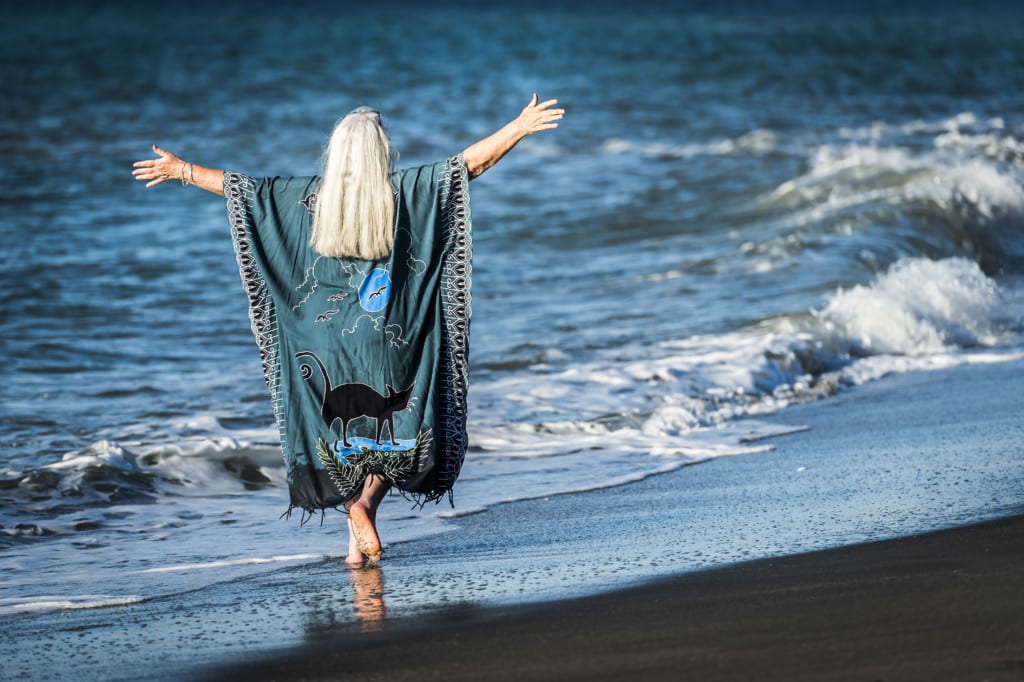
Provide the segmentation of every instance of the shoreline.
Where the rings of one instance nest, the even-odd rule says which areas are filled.
[[[1015,382],[1024,365],[1018,360],[891,376],[825,400],[791,407],[771,420],[810,428],[771,439],[775,452],[705,462],[625,486],[557,499],[527,501],[489,510],[453,533],[395,548],[397,561],[352,590],[366,620],[361,632],[336,632],[304,647],[263,657],[258,664],[211,671],[209,679],[503,679],[679,679],[681,671],[694,679],[1024,679],[1024,527],[1022,398]],[[479,606],[471,599],[445,600],[462,581],[480,581],[491,594],[501,593],[501,577],[526,586],[518,601]],[[427,575],[430,581],[417,585],[434,609],[402,610],[399,584]],[[557,532],[521,525],[522,518],[558,518]],[[648,544],[627,555],[613,541],[632,534]],[[439,570],[420,564],[442,558],[473,570]],[[511,560],[486,545],[485,536],[505,538]],[[539,570],[530,551],[547,546]]]
[[[377,571],[347,571],[340,557],[281,569],[123,607],[19,615],[4,619],[0,648],[11,679],[126,680],[153,679],[298,679],[340,679],[352,651],[365,647],[378,654],[365,660],[370,679],[481,679],[501,679],[499,667],[509,665],[519,679],[564,679],[592,659],[605,662],[584,677],[620,678],[639,670],[678,676],[677,666],[711,665],[696,678],[714,679],[712,668],[739,665],[760,650],[765,663],[798,680],[793,669],[810,646],[825,663],[840,654],[865,666],[873,660],[872,641],[896,636],[884,627],[893,600],[907,598],[904,610],[923,619],[903,622],[900,628],[930,627],[934,599],[959,605],[956,617],[971,618],[975,605],[989,607],[999,631],[1014,632],[1023,610],[1020,567],[1024,565],[1024,462],[1024,394],[1017,390],[1024,360],[893,376],[770,416],[771,421],[810,429],[770,439],[774,452],[712,460],[614,488],[509,503],[450,520],[456,530],[391,545]],[[851,601],[850,650],[814,647],[816,634],[797,631],[798,622],[818,622],[820,630]],[[420,651],[430,642],[452,657],[422,658],[413,673],[395,666],[376,676],[382,656],[397,665],[402,657],[387,646]],[[669,640],[686,644],[705,630],[712,634],[701,657],[681,659],[675,649],[649,649]],[[985,679],[1024,679],[1024,653],[1010,647],[1004,661],[1016,678],[986,666]],[[936,531],[953,527],[949,539],[908,563],[901,558]],[[775,620],[753,621],[758,612],[737,616],[746,605],[778,602]],[[916,645],[926,652],[953,637],[974,637],[974,625]],[[950,579],[981,575],[981,592],[961,598],[962,583]],[[902,678],[892,657],[872,679]],[[992,581],[1017,588],[1017,594],[984,592]],[[706,621],[678,619],[701,603]],[[1006,644],[981,628],[979,646]],[[994,665],[1000,649],[987,649],[979,664]],[[542,623],[571,617],[556,631],[545,631]],[[703,591],[714,588],[720,601],[700,602]],[[756,633],[735,629],[747,621],[762,623]],[[1000,555],[970,542],[991,539]],[[489,642],[475,639],[493,631],[507,635]],[[851,591],[855,584],[882,590],[874,593]],[[551,660],[542,667],[522,668],[533,661]],[[744,678],[741,668],[733,667],[730,679]],[[733,652],[725,658],[710,656],[717,649]],[[1002,522],[1015,532],[992,531]]]
[[[679,575],[609,593],[543,604],[434,615],[412,629],[331,639],[278,657],[216,671],[203,679],[214,680],[451,680],[677,679],[846,680],[1024,679],[1024,520],[1024,515],[926,534],[751,562]]]

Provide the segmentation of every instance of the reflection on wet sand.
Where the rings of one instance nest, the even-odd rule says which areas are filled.
[[[386,613],[384,601],[384,586],[383,571],[378,567],[348,571],[353,590],[353,596],[356,616],[363,632],[377,632],[381,630]]]

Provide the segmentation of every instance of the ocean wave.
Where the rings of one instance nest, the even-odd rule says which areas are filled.
[[[720,455],[744,441],[721,430],[741,419],[775,412],[791,404],[830,396],[843,387],[873,380],[886,373],[935,368],[971,361],[974,354],[1017,348],[1021,327],[1021,312],[975,262],[960,257],[936,261],[912,257],[898,262],[870,283],[836,290],[816,309],[776,317],[730,333],[693,336],[648,347],[629,346],[606,352],[594,363],[567,363],[561,370],[545,364],[475,389],[483,402],[492,404],[502,399],[513,407],[501,422],[479,422],[470,437],[475,448],[509,457],[627,449],[635,453],[685,457],[696,460]]]
[[[855,145],[824,145],[816,149],[809,160],[810,168],[800,176],[785,182],[773,191],[769,198],[782,203],[813,204],[826,213],[855,206],[872,205],[882,200],[892,202],[899,199],[932,200],[945,209],[963,204],[985,220],[1024,215],[1024,193],[1017,168],[1000,164],[986,158],[965,158],[931,150],[922,152],[900,146]],[[1015,148],[1019,143],[1011,139],[1007,142]]]
[[[779,154],[800,163],[775,163],[771,169],[797,169],[787,177],[771,177],[762,160],[754,168],[771,182],[767,191],[761,191],[727,209],[731,225],[739,225],[746,264],[722,266],[763,273],[793,264],[804,251],[843,250],[844,244],[857,247],[848,252],[857,261],[878,269],[906,256],[938,258],[962,256],[978,261],[987,272],[1015,272],[1024,269],[1024,140],[1019,130],[1012,129],[1000,118],[982,119],[968,112],[950,118],[893,123],[877,122],[863,127],[783,132],[759,128],[734,137],[708,141],[605,139],[598,152],[609,156],[634,155],[667,163],[703,156],[734,156],[754,159]],[[744,181],[756,187],[754,178]]]
[[[896,123],[890,123],[883,121],[875,121],[865,126],[840,128],[837,132],[837,138],[862,143],[876,143],[902,139],[919,139],[934,140],[937,146],[944,146],[941,141],[945,138],[966,140],[971,139],[978,140],[983,138],[997,142],[998,147],[1002,148],[1008,145],[1019,149],[1019,144],[1012,139],[1013,130],[1002,117],[980,117],[972,112],[962,112],[953,116],[929,120],[919,119]],[[974,143],[967,146],[978,147]]]
[[[1024,144],[997,119],[979,121],[971,114],[931,123],[917,122],[895,126],[880,124],[855,130],[840,129],[837,139],[805,143],[806,168],[798,175],[779,183],[771,192],[753,201],[749,209],[752,223],[762,218],[785,234],[838,235],[857,240],[862,249],[857,255],[861,261],[889,262],[909,254],[934,258],[964,256],[978,261],[987,272],[1015,271],[1024,266]]]
[[[470,440],[472,451],[459,486],[471,509],[518,497],[506,491],[527,490],[534,496],[595,489],[664,470],[653,458],[671,458],[676,466],[717,457],[761,453],[770,446],[755,443],[779,432],[778,427],[752,419],[894,372],[933,368],[970,361],[970,353],[1012,348],[1021,329],[1020,305],[970,259],[903,259],[868,283],[837,289],[813,309],[778,316],[734,331],[597,351],[584,361],[565,354],[551,353],[539,363],[475,382],[471,401],[493,407],[471,411]],[[32,471],[8,472],[1,483],[6,497],[0,508],[0,544],[11,545],[62,537],[85,543],[94,530],[98,536],[131,522],[110,521],[104,513],[120,508],[170,503],[174,510],[144,514],[151,536],[159,536],[161,523],[179,527],[192,521],[185,508],[196,498],[224,499],[262,489],[285,488],[284,466],[272,430],[247,432],[253,441],[212,435],[223,430],[216,417],[199,415],[176,425],[175,429],[212,434],[157,444],[100,441]]]
[[[1021,333],[1021,313],[1008,294],[973,261],[962,258],[939,259],[910,258],[901,260],[867,284],[838,289],[827,297],[823,305],[804,314],[779,316],[738,334],[749,337],[754,348],[761,348],[762,360],[736,361],[737,376],[745,365],[750,377],[744,381],[734,378],[732,383],[746,392],[779,398],[812,397],[837,390],[841,385],[862,383],[887,373],[943,367],[971,360],[971,354],[996,348],[1015,349]],[[861,371],[864,363],[874,368],[868,372]]]
[[[73,532],[77,534],[104,526],[102,521],[67,522],[58,519],[77,512],[128,505],[152,504],[167,496],[228,494],[283,485],[284,477],[279,448],[225,438],[195,438],[158,445],[140,445],[134,450],[119,443],[103,440],[82,449],[67,453],[58,461],[25,471],[6,471],[0,483],[5,498],[0,505],[0,546]],[[26,510],[31,511],[31,520],[24,519]]]
[[[937,261],[916,258],[899,262],[869,285],[860,285],[838,291],[821,310],[814,313],[823,344],[840,348],[843,355],[853,357],[875,354],[919,355],[980,346],[992,346],[997,343],[1002,321],[999,290],[995,282],[984,274],[975,262],[960,258]]]

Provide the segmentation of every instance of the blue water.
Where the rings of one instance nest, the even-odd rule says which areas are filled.
[[[1024,346],[1024,14],[1010,6],[805,11],[786,3],[708,11],[666,2],[637,11],[561,3],[554,8],[340,9],[328,4],[290,9],[244,4],[163,9],[116,3],[0,10],[2,196],[0,340],[0,613],[133,601],[343,550],[342,523],[300,530],[275,520],[287,503],[272,420],[219,197],[170,183],[148,190],[131,179],[131,164],[157,143],[196,163],[256,174],[314,174],[326,134],[338,116],[363,103],[382,110],[402,166],[431,162],[459,151],[515,116],[533,92],[558,99],[568,112],[559,130],[532,137],[472,186],[475,255],[469,461],[455,496],[460,512],[485,508],[500,501],[618,484],[704,459],[765,449],[747,440],[779,431],[765,417],[898,371],[927,371],[976,358],[1015,357]],[[432,510],[411,514],[400,503],[382,510],[391,542],[442,530],[446,520]]]

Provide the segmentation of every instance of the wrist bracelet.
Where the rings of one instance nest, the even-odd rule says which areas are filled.
[[[187,186],[189,183],[186,181],[184,172],[185,170],[186,162],[182,161],[182,162],[179,174],[182,186]]]

